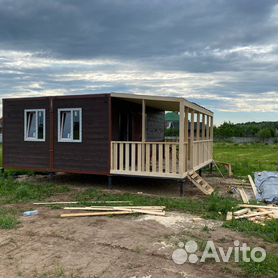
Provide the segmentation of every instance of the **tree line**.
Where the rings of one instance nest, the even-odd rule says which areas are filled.
[[[229,122],[225,122],[219,126],[218,127],[214,126],[214,136],[219,138],[238,137],[255,137],[263,139],[265,139],[277,136],[278,122],[269,122],[263,121],[265,122],[258,122],[236,123],[236,124]]]

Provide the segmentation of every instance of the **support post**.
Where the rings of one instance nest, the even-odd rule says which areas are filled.
[[[200,114],[201,113],[197,112],[197,120],[196,135],[196,140],[199,141],[200,139]],[[200,160],[200,142],[198,142],[197,145],[197,158],[196,156],[197,163],[199,166]]]
[[[145,143],[146,139],[146,122],[145,109],[146,111],[145,105],[145,101],[143,98],[142,103],[142,142]]]
[[[145,151],[146,133],[146,106],[144,98],[142,101],[142,146],[141,150],[142,152],[142,156],[141,154],[142,159],[141,163],[142,163],[141,167],[142,171],[145,171]]]
[[[188,169],[189,151],[188,153],[189,148],[188,139],[188,131],[189,133],[188,124],[188,114],[189,110],[187,106],[185,109],[185,115],[184,119],[185,123],[184,134],[185,134],[184,139],[184,143],[186,143],[186,145],[184,145],[184,153],[185,155],[184,154],[185,166],[185,171],[189,170]]]
[[[205,125],[205,114],[202,114],[202,140],[205,140],[205,130],[206,126]]]
[[[210,119],[211,119],[210,124],[210,139],[213,140],[213,116],[211,116]]]
[[[112,176],[108,176],[108,189],[112,189],[113,185],[112,180]]]
[[[209,125],[210,124],[209,121],[210,123],[209,118],[210,118],[208,114],[207,116],[207,120],[206,131],[206,138],[208,141],[210,137],[209,132],[209,128],[210,130]]]
[[[194,147],[194,110],[191,110],[191,114],[190,131],[190,151],[189,149],[190,155],[190,169],[193,169],[194,165],[193,149]]]
[[[177,181],[179,188],[180,193],[180,197],[183,197],[184,195],[185,180],[183,179],[184,180],[179,180]]]
[[[179,113],[180,111],[179,124],[179,172],[180,176],[182,176],[184,172],[185,167],[184,166],[185,159],[184,150],[184,125],[185,117],[184,108],[185,108],[183,99],[180,102]]]

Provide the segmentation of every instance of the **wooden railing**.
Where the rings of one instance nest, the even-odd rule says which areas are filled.
[[[195,168],[206,163],[211,160],[212,160],[213,154],[213,140],[201,140],[197,141],[194,141],[193,144],[193,168]]]
[[[207,140],[193,141],[193,145],[192,147],[189,139],[189,145],[185,142],[182,158],[179,157],[179,142],[148,142],[118,141],[111,141],[111,174],[117,174],[138,175],[145,176],[174,177],[184,177],[189,169],[195,169],[211,161],[212,157],[212,140]],[[191,149],[191,159],[189,151]]]
[[[115,141],[111,141],[111,173],[140,175],[153,176],[175,177],[179,176],[179,144],[176,142],[137,142]],[[183,172],[186,171],[187,144],[185,144],[183,157],[185,166]]]

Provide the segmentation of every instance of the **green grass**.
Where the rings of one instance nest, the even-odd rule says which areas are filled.
[[[264,222],[265,226],[249,221],[245,219],[240,219],[242,220],[236,220],[226,221],[223,226],[227,228],[229,228],[239,232],[243,232],[252,236],[258,236],[270,242],[278,242],[278,229],[277,220],[274,219],[272,220]]]
[[[85,205],[90,205],[89,200],[105,201],[109,200],[114,201],[131,201],[133,205],[144,206],[144,205],[155,206],[166,206],[167,210],[175,210],[192,213],[198,214],[203,216],[207,218],[224,220],[227,212],[231,210],[235,206],[238,204],[238,201],[232,198],[224,198],[216,194],[206,197],[203,199],[183,198],[185,199],[178,198],[156,197],[144,196],[130,193],[116,194],[104,192],[100,190],[94,189],[89,189],[77,195],[77,199]]]
[[[12,229],[16,227],[19,222],[17,218],[16,212],[12,209],[0,208],[0,229]]]
[[[277,171],[277,155],[278,147],[276,143],[276,145],[254,144],[243,144],[221,143],[214,143],[214,159],[217,161],[231,163],[234,175],[240,177],[244,177],[258,171]],[[223,169],[223,167],[220,168]]]
[[[240,266],[241,268],[244,272],[245,276],[252,277],[277,277],[278,271],[278,259],[277,255],[273,254],[267,252],[265,260],[259,263],[260,262],[255,262],[251,260],[248,262],[240,261]],[[250,257],[250,253],[249,251],[248,257]]]
[[[26,182],[18,182],[11,178],[6,178],[0,177],[0,204],[21,203],[32,201],[36,201],[44,199],[58,193],[62,193],[66,192],[70,190],[67,186],[48,183],[34,184]]]

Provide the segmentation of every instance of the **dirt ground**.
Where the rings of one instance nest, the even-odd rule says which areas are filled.
[[[187,262],[181,265],[176,264],[172,259],[172,253],[178,247],[178,243],[192,239],[201,244],[205,240],[212,240],[224,248],[233,245],[234,239],[252,246],[259,245],[267,249],[274,248],[262,240],[241,234],[221,227],[222,223],[218,221],[205,220],[194,215],[175,212],[167,212],[165,217],[148,215],[132,216],[69,218],[59,218],[63,210],[39,207],[39,215],[32,217],[21,217],[21,223],[18,229],[10,230],[0,230],[0,276],[22,276],[27,277],[56,276],[89,277],[97,276],[106,277],[159,276],[168,276],[222,277],[240,276],[241,272],[237,265],[230,263],[200,263],[192,264]],[[155,189],[145,185],[145,187],[132,187],[132,190],[143,191],[151,195]],[[166,191],[168,195],[177,195],[177,189],[172,183]],[[59,196],[59,200],[68,200],[72,195],[66,194]],[[16,206],[22,210],[30,208],[30,204]],[[187,189],[186,194],[194,194],[195,188]],[[114,190],[122,189],[118,180]],[[124,190],[131,190],[128,184],[124,186]],[[102,188],[105,181],[97,182]],[[85,189],[89,181],[83,183]],[[157,189],[156,194],[160,194],[161,190]]]

